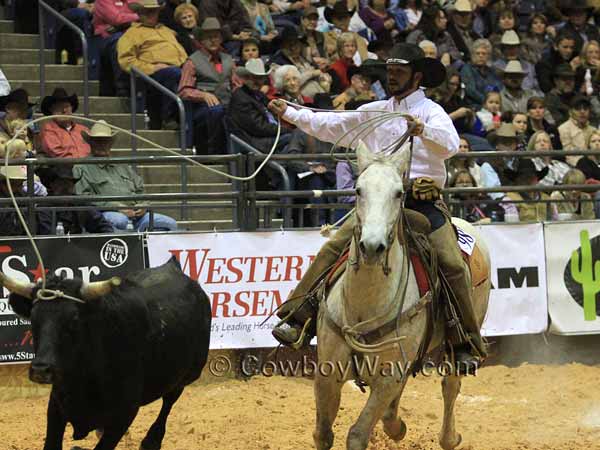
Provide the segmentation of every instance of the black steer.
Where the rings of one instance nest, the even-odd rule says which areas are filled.
[[[198,379],[207,360],[210,339],[211,309],[208,297],[198,284],[184,274],[176,260],[172,259],[162,266],[137,272],[125,278],[87,284],[78,279],[48,278],[46,289],[62,291],[65,295],[52,299],[52,294],[36,300],[39,287],[33,284],[24,285],[0,273],[0,280],[11,293],[9,303],[17,314],[31,319],[35,354],[30,370],[30,379],[35,382],[52,384],[47,415],[48,422],[44,450],[61,450],[65,426],[69,421],[74,429],[73,439],[83,439],[96,428],[104,431],[94,450],[114,450],[136,416],[140,407],[162,397],[163,401],[160,413],[140,445],[142,450],[159,450],[161,446],[170,410],[187,385]]]

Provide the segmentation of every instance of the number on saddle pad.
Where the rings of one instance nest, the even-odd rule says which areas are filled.
[[[457,239],[458,244],[462,251],[466,253],[467,255],[471,256],[476,245],[476,241],[474,237],[463,230],[457,227],[456,228],[458,236]]]

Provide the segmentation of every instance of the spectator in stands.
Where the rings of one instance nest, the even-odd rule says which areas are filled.
[[[91,233],[113,233],[113,225],[103,217],[102,213],[95,209],[82,211],[72,211],[66,210],[57,212],[55,223],[62,222],[64,228],[65,234],[80,234],[84,232]],[[50,196],[71,196],[75,195],[75,184],[78,179],[73,176],[72,166],[68,165],[59,165],[55,166],[40,167],[37,172],[43,184],[48,187],[48,192]],[[65,206],[63,207],[75,206],[75,204],[61,203],[49,204],[45,206]]]
[[[368,72],[371,65],[369,64],[365,66],[366,63],[374,60],[368,60],[359,67],[354,66],[349,68],[348,72],[348,76],[350,80],[350,86],[333,99],[333,105],[335,109],[342,110],[349,110],[356,109],[363,104],[371,102],[376,99],[375,93],[371,90],[372,78],[375,74],[369,74]]]
[[[508,30],[503,35],[501,39],[501,46],[502,56],[494,61],[493,67],[501,73],[503,72],[508,62],[513,61],[518,61],[526,75],[522,84],[523,89],[539,92],[539,87],[536,76],[535,67],[534,65],[524,60],[520,60],[520,54],[521,48],[519,36],[514,30]]]
[[[499,58],[502,56],[501,49],[501,39],[505,32],[510,30],[517,31],[517,20],[513,10],[508,8],[501,10],[497,18],[495,32],[491,35],[488,38],[493,47],[493,52],[492,56],[494,60]]]
[[[591,104],[588,98],[583,96],[577,96],[572,101],[570,107],[570,118],[558,127],[561,142],[564,150],[585,150],[589,139],[591,135],[596,129],[590,125],[589,121]],[[581,157],[576,155],[567,156],[567,162],[573,166],[575,166],[577,162]]]
[[[133,66],[173,92],[177,92],[181,74],[181,67],[187,58],[187,54],[184,48],[178,43],[175,32],[169,28],[159,23],[159,16],[162,5],[156,0],[143,0],[142,3],[130,3],[128,7],[139,15],[139,22],[132,24],[119,40],[117,46],[119,66],[126,72],[130,72]],[[176,128],[174,121],[175,114],[174,101],[168,97],[160,95],[160,115],[164,128]]]
[[[356,32],[350,30],[351,19],[356,10],[348,10],[347,3],[345,0],[340,0],[335,3],[333,7],[326,7],[324,11],[325,19],[336,27],[331,31],[324,33],[325,41],[325,48],[328,53],[327,55],[330,60],[335,60],[342,57],[338,43],[339,36],[344,33],[352,33],[355,38],[357,48],[356,48],[358,63],[369,58],[367,46],[368,44],[367,40]]]
[[[473,3],[474,7],[473,16],[473,30],[478,34],[484,38],[488,38],[491,34],[493,30],[493,25],[494,23],[491,10],[489,7],[490,0],[475,0]]]
[[[554,47],[550,49],[549,53],[543,56],[536,65],[536,72],[539,85],[542,92],[547,93],[554,87],[554,72],[558,66],[565,64],[569,64],[574,71],[578,67],[578,62],[575,58],[577,54],[576,50],[576,38],[573,33],[565,30],[560,32],[556,37]]]
[[[212,154],[223,153],[225,142],[223,120],[225,109],[230,102],[234,81],[235,62],[231,56],[222,50],[222,27],[216,18],[210,17],[205,19],[201,26],[194,29],[199,48],[188,59],[183,66],[180,83],[178,88],[179,96],[185,101],[186,111],[187,146],[195,144],[196,152],[204,154]]]
[[[10,192],[5,181],[8,179],[11,185],[11,189],[15,197],[22,197],[24,194],[22,187],[27,178],[25,167],[15,166],[3,167],[0,168],[0,198],[10,198]],[[11,210],[6,212],[0,212],[0,235],[5,236],[21,236],[26,234],[25,230],[22,225],[15,211]],[[45,211],[36,210],[36,222],[37,227],[34,231],[39,235],[47,235],[52,233],[51,226],[51,221],[49,213]],[[26,213],[24,217],[26,224],[28,221],[28,215]],[[28,226],[32,225],[28,223]]]
[[[580,59],[581,63],[576,70],[576,86],[580,86],[580,92],[588,96],[597,95],[599,90],[598,82],[600,80],[598,68],[600,67],[600,44],[596,41],[592,40],[585,43],[580,54]],[[589,70],[589,87],[586,83],[586,76]],[[590,89],[588,93],[588,88]]]
[[[500,93],[493,91],[489,91],[486,95],[483,107],[476,113],[486,133],[499,128],[502,106],[502,102]]]
[[[237,55],[242,41],[249,39],[253,33],[253,28],[247,11],[239,0],[193,0],[192,3],[199,9],[201,22],[208,17],[216,17],[222,25],[222,30],[225,49],[232,55]]]
[[[144,194],[143,180],[130,166],[122,164],[112,164],[108,158],[107,163],[92,165],[78,165],[73,168],[73,176],[78,180],[75,186],[76,195],[117,196],[131,196]],[[95,202],[96,206],[104,210],[103,216],[117,230],[125,230],[130,220],[135,230],[140,231],[145,231],[149,229],[150,221],[150,215],[145,208],[140,208],[135,200],[129,201]],[[84,139],[90,144],[92,156],[110,158],[112,145],[116,134],[111,129],[105,122],[101,121],[94,125],[90,131],[83,133]],[[154,213],[153,218],[153,230],[175,230],[177,225],[175,220],[165,215]]]
[[[76,158],[85,157],[90,154],[90,148],[82,136],[83,131],[89,131],[87,127],[75,122],[70,118],[55,118],[43,123],[41,129],[41,151],[49,157],[69,157]],[[78,98],[76,94],[69,96],[65,90],[61,88],[56,88],[52,94],[44,98],[41,103],[41,111],[45,116],[58,115],[64,115],[69,116],[75,113],[78,107]]]
[[[528,30],[522,40],[521,52],[523,59],[534,65],[538,63],[546,50],[552,48],[553,42],[547,30],[548,24],[548,19],[542,14],[537,13],[532,15],[528,26]]]
[[[422,16],[423,10],[423,0],[397,0],[397,8],[401,8],[406,15],[408,20],[407,31],[411,31],[416,28]]]
[[[577,161],[576,168],[582,171],[585,175],[586,179],[600,182],[600,167],[598,163],[599,156],[595,155],[588,155],[584,155]],[[586,148],[592,151],[600,151],[600,130],[594,130],[589,137]]]
[[[459,193],[451,195],[450,208],[453,216],[458,216],[469,222],[474,223],[498,222],[503,220],[504,216],[504,209],[497,204],[492,203],[490,197],[483,193]],[[449,180],[448,186],[451,188],[467,188],[476,187],[476,182],[472,175],[469,171],[462,169],[456,172]]]
[[[400,30],[396,27],[396,20],[388,10],[389,6],[389,0],[368,0],[366,6],[360,8],[359,14],[369,29],[370,28],[375,34],[377,39],[382,40],[392,40],[400,34]]]
[[[459,171],[467,171],[472,177],[474,182],[473,186],[481,186],[481,168],[477,163],[475,158],[450,158],[447,162],[448,174],[447,178],[449,180],[455,176]],[[464,136],[460,136],[459,147],[459,153],[471,153],[472,151],[470,143]]]
[[[107,96],[115,95],[124,97],[129,95],[129,80],[119,66],[117,54],[117,43],[119,39],[132,23],[139,20],[138,15],[130,10],[129,5],[135,0],[96,0],[92,23],[94,27],[94,33],[103,38],[99,50],[101,55],[100,62],[100,95]]]
[[[549,156],[531,158],[539,172],[546,167],[548,168],[548,172],[546,176],[540,179],[539,184],[546,185],[550,185],[561,184],[565,175],[571,168],[570,166],[563,161]],[[527,149],[529,151],[548,151],[552,150],[551,138],[546,131],[536,131],[529,139]]]
[[[465,100],[464,96],[464,92],[462,88],[461,76],[454,68],[450,67],[447,70],[445,83],[430,91],[429,96],[443,107],[453,121],[454,125],[459,133],[466,133],[471,132],[473,125],[473,121],[475,113]]]
[[[89,1],[83,0],[60,0],[55,8],[60,11],[62,15],[82,30],[86,38],[91,38],[93,34],[92,29],[92,15],[95,7],[94,0]],[[82,64],[82,59],[83,53],[81,41],[75,33],[70,28],[59,23],[56,30],[56,56],[57,62],[72,64]],[[61,54],[63,50],[67,51],[68,57],[66,61],[62,61]]]
[[[173,28],[177,33],[177,39],[189,56],[197,50],[195,42],[194,29],[199,25],[199,14],[198,10],[194,5],[186,3],[181,3],[174,11],[174,24]]]
[[[341,161],[336,164],[336,190],[347,190],[354,189],[357,176],[357,170],[352,164],[346,161]],[[355,196],[341,196],[337,198],[338,203],[353,205],[355,202]],[[345,215],[346,215],[351,208],[346,209],[337,209],[335,213],[335,221],[340,220]]]
[[[434,4],[425,9],[417,28],[407,36],[406,42],[417,44],[426,39],[436,43],[441,62],[450,58],[451,62],[461,61],[462,56],[447,30],[448,19],[445,12],[438,5]]]
[[[505,175],[506,163],[504,158],[494,157],[496,158],[486,158],[481,166],[481,187],[499,187],[507,184],[507,179]],[[515,151],[517,148],[517,135],[514,126],[508,123],[502,123],[496,132],[490,135],[488,139],[495,148],[496,151]],[[504,193],[490,193],[489,196],[494,199],[498,199],[503,197]]]
[[[575,37],[575,49],[578,54],[581,50],[584,43],[591,40],[600,41],[600,34],[597,27],[588,23],[594,8],[588,4],[588,0],[563,0],[561,10],[567,20],[561,31],[570,31]]]
[[[503,111],[524,112],[527,110],[527,101],[536,94],[530,89],[524,89],[522,85],[527,74],[523,69],[520,62],[516,60],[508,61],[503,71],[503,79],[504,87],[500,92]]]
[[[337,42],[339,58],[331,64],[329,72],[332,78],[331,94],[340,94],[346,89],[350,87],[350,79],[348,75],[348,71],[351,67],[355,67],[353,56],[356,53],[357,47],[356,35],[352,33],[343,33],[339,35]]]
[[[301,75],[299,70],[293,65],[284,65],[277,68],[274,73],[273,80],[273,84],[276,90],[276,96],[273,98],[282,98],[290,102],[301,105],[312,104],[312,98],[301,95]]]
[[[29,93],[24,89],[20,88],[12,91],[5,96],[0,97],[0,114],[4,114],[0,119],[0,134],[6,137],[7,139],[13,137],[15,129],[13,122],[18,121],[25,121],[32,117],[32,108],[37,104],[29,102]],[[34,126],[28,129],[27,141],[33,141],[37,136],[34,132],[39,128]],[[29,150],[32,150],[30,146]]]
[[[238,65],[244,65],[248,60],[253,59],[260,58],[261,56],[259,48],[260,42],[255,38],[251,37],[241,43],[240,56],[238,61]]]
[[[569,117],[569,106],[575,96],[575,72],[569,64],[561,64],[554,69],[553,80],[555,86],[545,97],[545,104],[547,109],[553,117],[555,124],[560,124],[566,121]]]
[[[241,0],[248,13],[250,20],[254,28],[255,34],[259,36],[261,53],[271,54],[276,48],[273,44],[274,39],[278,36],[278,32],[276,28],[267,5],[256,0]]]
[[[511,122],[515,128],[517,135],[518,143],[517,150],[525,150],[528,143],[526,134],[527,130],[527,114],[520,112],[512,112],[512,118]]]
[[[21,139],[15,139],[9,142],[0,135],[0,160],[3,164],[6,157],[10,159],[25,159],[31,155],[26,143]],[[38,176],[34,176],[33,195],[41,197],[49,195],[45,185],[41,183]],[[24,181],[21,188],[24,193],[28,193],[27,186],[27,181]]]
[[[267,109],[268,99],[260,89],[263,85],[266,77],[270,76],[270,71],[266,72],[262,59],[253,59],[246,62],[245,66],[237,69],[237,74],[243,81],[243,85],[233,93],[228,111],[228,116],[231,126],[231,131],[257,149],[265,153],[270,151],[274,143],[278,128],[276,117]],[[280,137],[276,151],[281,152],[290,140],[290,135],[282,128]]]
[[[326,70],[330,62],[328,58],[328,54],[325,47],[325,38],[322,32],[317,30],[318,18],[319,17],[317,9],[311,6],[304,9],[300,31],[306,38],[305,48],[307,60],[316,67],[324,71]]]
[[[527,126],[526,137],[528,141],[536,131],[545,131],[550,136],[552,149],[558,150],[562,148],[557,128],[547,120],[548,115],[553,122],[554,120],[545,107],[545,100],[541,97],[533,96],[527,102]]]
[[[450,22],[448,26],[448,31],[461,55],[461,60],[468,63],[471,59],[470,50],[477,39],[481,39],[482,36],[473,30],[473,7],[470,0],[457,0],[452,7],[449,8],[450,12]]]
[[[171,29],[176,30],[177,28],[178,22],[175,16],[176,8],[183,4],[184,0],[163,0],[164,6],[161,10],[159,17],[159,22]],[[198,22],[198,19],[195,20]]]
[[[472,62],[466,64],[462,67],[460,72],[462,80],[465,85],[465,101],[473,108],[478,109],[482,106],[487,92],[493,90],[500,91],[503,87],[502,82],[490,66],[490,60],[492,52],[492,47],[490,43],[487,39],[480,39],[474,42],[471,54]]]
[[[509,192],[504,195],[502,206],[505,211],[505,220],[510,216],[516,216],[519,221],[544,221],[549,219],[549,212],[548,201],[551,197],[543,192]],[[510,184],[516,186],[534,186],[547,175],[548,169],[547,167],[539,171],[536,168],[532,160],[523,158],[519,160],[516,169],[507,168],[505,172]],[[521,203],[524,201],[532,201],[528,203]]]
[[[550,198],[555,202],[551,204],[552,220],[566,220],[564,216],[569,215],[567,220],[594,220],[595,218],[593,197],[590,193],[578,191],[553,191]],[[583,185],[586,181],[585,175],[579,169],[570,169],[564,177],[562,184],[569,185]]]

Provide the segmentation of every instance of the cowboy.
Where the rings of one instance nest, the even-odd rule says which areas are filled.
[[[43,123],[41,130],[41,151],[49,157],[69,157],[76,158],[85,157],[90,154],[90,146],[83,140],[82,132],[89,131],[87,127],[75,122],[69,117],[60,117]],[[76,94],[68,95],[66,91],[62,88],[57,88],[51,95],[44,98],[41,103],[41,111],[45,116],[58,115],[70,116],[76,112],[78,107],[78,98]]]
[[[472,24],[473,18],[473,4],[468,0],[457,0],[449,9],[451,20],[448,25],[447,29],[462,57],[461,59],[466,62],[471,60],[470,50],[475,40],[483,38],[473,28]]]
[[[505,217],[513,215],[518,217],[519,221],[544,221],[550,219],[549,214],[548,201],[550,197],[547,193],[541,192],[507,192],[501,204],[505,211]],[[506,177],[510,180],[510,184],[517,186],[535,186],[548,174],[549,168],[545,167],[538,171],[534,163],[531,159],[519,159],[516,169],[506,168],[504,172]],[[536,201],[533,203],[521,203],[525,200]]]
[[[139,15],[139,22],[133,23],[118,41],[117,48],[119,65],[124,71],[129,73],[133,67],[150,76],[156,81],[173,92],[177,93],[181,75],[181,67],[188,57],[185,50],[176,39],[176,32],[165,26],[159,22],[160,9],[165,5],[157,0],[144,0],[139,3],[129,3],[128,7]],[[165,128],[177,128],[174,123],[175,111],[175,102],[169,97],[160,95],[161,118]]]
[[[431,224],[430,241],[437,254],[440,267],[454,294],[467,339],[453,342],[457,361],[468,363],[486,355],[486,349],[475,319],[471,296],[470,277],[457,243],[455,231],[449,220],[449,214],[440,199],[440,191],[446,182],[446,170],[444,160],[458,152],[459,138],[451,119],[439,105],[426,98],[422,88],[432,88],[440,85],[446,77],[446,70],[438,60],[425,57],[422,50],[414,44],[400,43],[393,48],[390,57],[386,62],[388,86],[392,96],[389,100],[374,102],[359,107],[360,113],[313,112],[306,109],[295,110],[279,100],[273,100],[268,107],[282,118],[305,132],[326,142],[336,142],[345,134],[370,118],[379,116],[381,110],[405,113],[412,117],[408,120],[397,118],[392,119],[377,126],[363,139],[367,147],[376,152],[387,151],[400,138],[410,124],[414,141],[410,177],[413,182],[407,193],[406,207],[424,214]],[[289,326],[278,326],[273,331],[274,337],[284,345],[299,346],[311,340],[302,331],[306,320],[316,314],[316,309],[306,297],[324,272],[336,261],[352,237],[355,222],[352,218],[347,220],[334,236],[320,251],[288,301],[284,303],[278,314]],[[342,146],[351,146],[352,132],[337,143]]]
[[[91,147],[91,155],[95,157],[102,157],[107,158],[107,163],[77,165],[73,169],[73,176],[78,179],[74,189],[78,195],[115,196],[132,196],[144,193],[143,179],[129,166],[122,164],[112,164],[109,159],[113,142],[117,133],[112,131],[105,121],[101,120],[92,127],[91,131],[82,134]],[[146,231],[150,224],[150,215],[145,208],[139,207],[136,201],[95,202],[95,205],[104,210],[103,216],[117,230],[125,230],[130,220],[136,231]],[[165,215],[154,213],[153,218],[153,230],[176,230],[177,225],[175,220]]]
[[[495,157],[497,158],[488,158],[481,166],[481,186],[486,188],[499,187],[507,184],[507,179],[504,170],[506,166],[506,162],[505,158]],[[490,133],[488,139],[496,151],[517,151],[518,139],[515,127],[512,123],[505,123],[503,122],[495,133]],[[489,193],[490,198],[497,200],[503,197],[504,193],[499,192]]]
[[[529,62],[520,58],[521,42],[517,33],[513,30],[506,30],[501,37],[501,44],[502,56],[493,62],[493,67],[501,73],[505,70],[507,64],[511,61],[518,61],[522,69],[526,76],[523,80],[522,87],[527,90],[532,90],[539,94],[540,90],[535,71],[535,66]]]
[[[325,20],[334,26],[334,30],[324,33],[325,42],[324,45],[328,56],[331,61],[338,59],[339,55],[337,55],[338,51],[337,43],[338,37],[341,33],[349,32],[355,34],[357,43],[357,64],[365,60],[370,57],[374,57],[374,55],[370,55],[367,49],[368,43],[367,39],[356,32],[350,29],[351,21],[355,13],[355,9],[349,11],[345,0],[340,0],[335,3],[333,7],[325,6],[324,13]]]
[[[588,0],[562,0],[560,10],[567,19],[567,21],[560,31],[569,31],[573,32],[576,38],[576,52],[578,55],[584,44],[590,40],[600,41],[600,34],[597,25],[593,25],[587,22],[592,15],[594,9]]]
[[[231,98],[235,65],[233,58],[222,49],[222,28],[217,18],[209,17],[204,20],[200,26],[194,29],[194,34],[199,43],[199,49],[190,56],[183,66],[178,92],[180,97],[185,101],[188,139],[188,147],[195,143],[197,150],[207,147],[205,153],[209,154],[222,152],[225,145],[224,140],[223,118],[225,110]]]
[[[12,90],[8,95],[0,97],[0,113],[5,114],[0,120],[0,136],[6,137],[7,139],[13,136],[15,130],[11,123],[16,120],[26,120],[30,118],[32,114],[32,107],[36,105],[35,103],[29,103],[29,94],[24,88]]]
[[[527,111],[527,101],[537,93],[532,90],[523,88],[523,82],[527,75],[523,69],[520,61],[516,60],[510,60],[505,66],[502,72],[502,78],[504,87],[500,92],[502,111],[522,112]]]
[[[102,213],[95,209],[84,210],[84,211],[65,210],[56,212],[56,223],[61,222],[64,228],[65,234],[79,234],[84,232],[93,233],[110,233],[114,232],[112,224],[103,217]],[[55,166],[39,167],[36,173],[47,188],[50,196],[75,196],[75,191],[74,186],[79,179],[72,174],[72,165],[53,165]],[[47,204],[47,206],[75,206],[70,204],[60,203],[58,204]]]

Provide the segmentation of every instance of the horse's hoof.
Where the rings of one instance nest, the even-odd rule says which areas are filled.
[[[460,445],[462,441],[462,437],[460,433],[456,433],[455,439],[451,441],[447,442],[445,442],[442,440],[440,440],[440,446],[445,450],[453,450]]]
[[[396,442],[402,440],[405,436],[407,432],[407,427],[404,421],[399,419],[390,424],[384,424],[383,430],[389,438]]]

